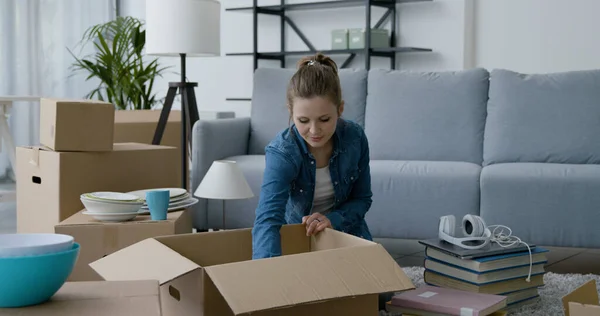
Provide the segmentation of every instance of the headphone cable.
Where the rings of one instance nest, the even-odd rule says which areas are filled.
[[[529,254],[530,261],[528,277],[527,277],[526,281],[530,283],[532,271],[532,254],[530,246],[519,238],[515,236],[512,236],[512,231],[509,227],[502,225],[490,225],[487,229],[494,227],[491,235],[490,242],[496,242],[499,246],[504,247],[510,247],[516,244],[523,244],[527,247]],[[504,228],[508,230],[509,233],[506,235],[502,233]],[[496,234],[496,229],[500,229],[499,228],[503,229],[499,232],[501,233]]]

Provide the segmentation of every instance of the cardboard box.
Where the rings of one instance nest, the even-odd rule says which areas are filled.
[[[118,143],[133,142],[140,143],[151,144],[154,137],[154,134],[161,114],[161,110],[118,110],[114,112],[114,135],[113,142]],[[181,111],[175,110],[171,110],[163,135],[160,145],[170,146],[174,147],[181,148]]]
[[[40,143],[55,151],[109,151],[113,149],[114,120],[115,108],[111,103],[91,100],[68,100],[41,98],[40,103]]]
[[[133,280],[154,279],[159,280],[163,316],[203,315],[207,316],[246,315],[378,315],[378,293],[415,289],[413,285],[401,268],[381,245],[330,229],[324,231],[315,236],[307,237],[305,225],[283,225],[280,231],[283,256],[252,261],[252,241],[251,228],[159,237],[147,239],[93,262],[89,265],[106,280]]]
[[[118,143],[134,142],[137,143],[152,144],[155,132],[157,127],[161,112],[160,108],[159,110],[119,110],[115,111],[114,137],[113,142]],[[181,111],[177,110],[171,110],[163,134],[160,145],[176,147],[178,149],[177,156],[178,161],[177,166],[181,166],[181,137],[182,133],[181,126]]]
[[[191,212],[186,210],[168,212],[167,220],[161,221],[152,221],[149,215],[140,215],[130,221],[116,223],[96,221],[93,217],[78,212],[55,226],[55,233],[70,235],[74,237],[75,241],[79,243],[81,247],[80,253],[75,267],[68,281],[98,281],[103,280],[94,270],[89,267],[90,263],[114,252],[148,238],[166,235],[192,233],[192,221]]]
[[[373,28],[371,31],[371,48],[385,48],[390,46],[390,42],[389,31],[386,29],[382,29]],[[349,30],[349,42],[348,47],[351,49],[361,49],[365,47],[366,39],[365,32],[366,34],[366,29],[362,28],[355,28]]]
[[[600,303],[596,281],[592,279],[565,296],[562,299],[564,311],[566,316],[600,316]]]
[[[132,316],[161,316],[158,282],[154,280],[143,280],[145,281],[87,282],[67,282],[62,287],[47,303],[21,308],[0,309],[0,315],[7,316],[74,316],[89,315]]]
[[[114,144],[114,150],[107,152],[58,152],[38,147],[18,147],[16,151],[17,233],[53,233],[55,225],[84,208],[80,200],[80,194],[97,191],[109,191],[126,192],[143,189],[167,187],[179,187],[181,183],[181,172],[177,148],[134,143]]]
[[[331,49],[334,50],[344,50],[349,48],[348,44],[348,40],[349,30],[347,29],[337,29],[331,31]]]

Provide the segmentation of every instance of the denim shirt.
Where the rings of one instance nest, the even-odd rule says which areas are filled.
[[[313,204],[315,184],[316,161],[294,125],[279,133],[265,148],[265,159],[266,165],[253,228],[253,259],[281,256],[280,229],[283,224],[302,223],[302,217],[310,214]],[[369,150],[367,138],[362,127],[351,121],[339,119],[333,136],[333,149],[329,164],[331,179],[334,189],[334,207],[326,216],[331,222],[334,229],[348,233],[369,240],[373,240],[364,218],[372,203],[371,181],[369,163]]]

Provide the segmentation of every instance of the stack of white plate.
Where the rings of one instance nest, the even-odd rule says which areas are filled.
[[[128,192],[128,194],[134,195],[143,201],[143,205],[139,211],[140,214],[149,214],[149,209],[146,203],[145,199],[146,193],[150,191],[161,190],[168,190],[170,193],[170,198],[168,211],[173,211],[183,209],[198,203],[198,199],[192,196],[187,190],[180,188],[153,188],[155,189],[150,189]]]
[[[135,195],[117,192],[92,192],[82,194],[80,198],[86,209],[83,214],[89,215],[100,221],[111,222],[118,222],[131,220],[136,217],[144,204],[144,200],[140,199]]]

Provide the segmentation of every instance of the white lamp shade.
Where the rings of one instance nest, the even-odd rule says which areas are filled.
[[[200,184],[194,193],[195,196],[203,198],[214,199],[242,199],[254,197],[254,195],[237,163],[234,161],[226,161],[218,160],[213,162],[213,163]]]
[[[220,22],[221,6],[219,1],[213,0],[146,0],[146,53],[150,55],[167,56],[180,56],[183,52],[188,56],[220,56]]]

